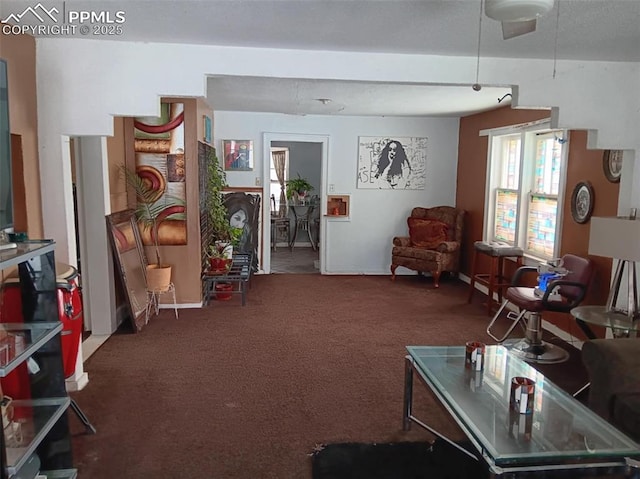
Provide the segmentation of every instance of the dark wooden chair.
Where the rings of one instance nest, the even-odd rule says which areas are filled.
[[[276,246],[278,238],[282,237],[286,237],[286,243],[290,244],[290,220],[288,216],[287,204],[281,204],[279,208],[276,207],[275,195],[271,194],[271,244],[273,251],[276,251]]]

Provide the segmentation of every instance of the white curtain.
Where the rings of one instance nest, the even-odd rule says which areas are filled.
[[[280,216],[284,216],[286,213],[286,202],[285,183],[286,161],[286,151],[271,151],[272,159],[276,175],[281,187],[281,191],[279,201],[279,212]]]

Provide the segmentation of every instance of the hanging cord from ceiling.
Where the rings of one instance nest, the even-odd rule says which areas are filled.
[[[475,82],[472,86],[473,91],[480,91],[482,87],[479,83],[479,77],[480,57],[481,45],[482,21],[484,2],[484,0],[480,0],[479,26],[478,31],[478,37],[477,56],[476,73]]]
[[[553,73],[552,78],[555,79],[556,77],[557,55],[558,47],[559,25],[560,11],[560,6],[561,0],[557,0],[556,24],[555,27],[554,51],[553,68]]]
[[[510,93],[508,93],[497,99],[498,103],[500,103],[506,99],[504,98],[511,97],[512,99],[512,94]]]

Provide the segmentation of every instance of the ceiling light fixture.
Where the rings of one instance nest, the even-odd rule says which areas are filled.
[[[318,101],[324,105],[325,105],[332,102],[332,100],[328,98],[319,98],[314,100]]]
[[[537,18],[543,16],[553,9],[555,0],[486,0],[485,7],[485,12],[488,17],[501,22],[503,31],[503,38],[508,39],[535,31]]]
[[[533,20],[548,13],[554,7],[554,0],[486,0],[485,11],[488,17],[503,22],[515,22]]]

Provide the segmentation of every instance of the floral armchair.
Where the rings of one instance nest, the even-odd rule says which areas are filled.
[[[431,208],[417,207],[412,210],[411,215],[407,220],[409,231],[409,236],[393,238],[392,260],[390,270],[394,281],[396,269],[400,266],[420,272],[430,272],[433,277],[435,289],[439,287],[439,280],[442,272],[446,271],[455,273],[459,271],[460,254],[465,211],[449,206],[440,206]]]

